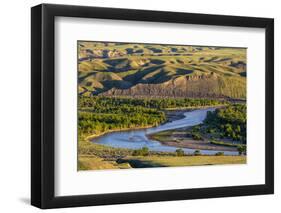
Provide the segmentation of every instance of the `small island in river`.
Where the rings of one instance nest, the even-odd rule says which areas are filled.
[[[80,41],[78,45],[78,83],[78,170],[119,169],[160,167],[212,165],[225,164],[246,164],[247,149],[246,136],[246,71],[245,48],[221,48],[189,46],[137,44],[102,42],[88,42]]]

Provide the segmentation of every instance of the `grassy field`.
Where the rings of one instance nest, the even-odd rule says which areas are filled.
[[[164,167],[185,166],[195,166],[210,165],[231,164],[245,164],[246,162],[246,157],[244,156],[185,156],[181,157],[171,156],[142,156],[140,157],[127,157],[120,161],[125,163],[126,162],[130,163],[133,167],[137,168],[156,167]]]
[[[81,156],[94,156],[105,159],[116,159],[131,155],[132,155],[133,151],[133,150],[121,148],[115,148],[99,144],[93,143],[88,140],[86,140],[80,139],[78,145],[78,155]]]
[[[142,168],[159,167],[182,166],[189,166],[208,165],[231,164],[246,164],[246,156],[208,156],[204,155],[196,156],[191,155],[185,156],[176,156],[176,153],[154,152],[149,151],[147,156],[133,156],[134,152],[133,150],[127,149],[115,148],[93,143],[89,141],[83,141],[83,140],[79,142],[78,166],[78,170],[91,170],[114,169],[119,169]]]
[[[170,167],[193,166],[215,165],[228,164],[246,164],[246,156],[185,156],[181,157],[171,156],[130,156],[120,159],[116,161],[107,161],[101,158],[93,156],[79,156],[78,170],[90,170],[113,169],[119,169],[138,168],[142,168],[165,167]]]
[[[92,155],[87,156],[87,155],[85,156],[79,156],[78,165],[78,170],[93,170],[112,169],[127,169],[131,168],[130,164],[125,162],[126,163],[118,163],[115,161],[105,160],[102,158]]]

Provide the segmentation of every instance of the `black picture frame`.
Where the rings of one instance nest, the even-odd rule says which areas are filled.
[[[216,198],[220,197],[270,194],[274,193],[274,20],[269,18],[264,18],[233,16],[215,15],[157,11],[122,9],[95,7],[42,4],[31,8],[31,83],[31,113],[31,189],[31,204],[42,209],[51,208],[70,207],[113,204],[133,203],[163,201],[204,198]],[[57,197],[54,195],[55,183],[54,157],[55,141],[55,108],[54,61],[55,57],[54,36],[54,26],[55,18],[60,16],[65,17],[76,17],[140,21],[174,23],[243,27],[258,28],[264,28],[266,33],[265,63],[265,68],[266,76],[265,80],[266,86],[266,108],[265,112],[266,116],[265,159],[265,184],[257,185],[235,186],[230,186],[210,188],[186,189],[122,193],[102,194],[71,196],[63,196]]]

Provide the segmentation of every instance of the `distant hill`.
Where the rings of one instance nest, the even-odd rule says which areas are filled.
[[[99,42],[84,42],[82,41],[78,43],[78,62],[79,94],[86,96],[100,95],[117,96],[121,95],[128,96],[179,97],[235,98],[246,98],[246,48],[233,48],[211,47],[188,46],[145,44],[138,44]]]

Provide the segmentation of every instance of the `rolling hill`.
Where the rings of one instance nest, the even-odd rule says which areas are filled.
[[[246,99],[246,48],[240,48],[209,47],[193,46],[166,45],[152,44],[135,44],[125,43],[78,41],[78,70],[79,94],[85,96],[103,95],[108,96],[138,96],[161,97],[187,97],[222,98],[233,98]]]

